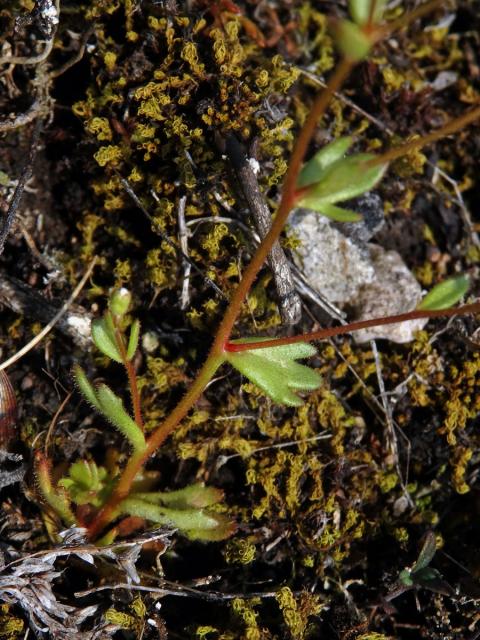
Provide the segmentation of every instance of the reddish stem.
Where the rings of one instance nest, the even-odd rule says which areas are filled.
[[[111,314],[112,321],[115,328],[115,337],[117,346],[120,352],[121,357],[128,376],[130,394],[134,415],[134,419],[138,426],[144,431],[144,425],[141,410],[141,403],[140,394],[138,388],[136,372],[132,362],[128,357],[122,332],[118,324],[117,319],[114,314]]]
[[[480,302],[479,302],[452,309],[438,310],[415,310],[397,315],[354,322],[347,325],[323,329],[315,332],[307,333],[295,336],[275,339],[264,341],[244,343],[228,343],[225,348],[225,351],[234,352],[248,351],[292,344],[300,342],[308,342],[316,340],[322,340],[339,335],[354,332],[359,330],[383,325],[394,324],[401,322],[423,318],[448,317],[480,312]]]
[[[332,96],[338,91],[352,68],[353,62],[346,60],[342,60],[336,69],[326,88],[317,98],[303,126],[293,150],[283,185],[281,201],[271,228],[258,247],[256,252],[246,269],[235,291],[219,327],[212,347],[211,354],[217,356],[223,353],[224,346],[228,341],[235,321],[239,314],[241,306],[247,295],[258,272],[262,266],[274,242],[279,236],[285,224],[287,218],[295,202],[297,178],[310,141],[319,118],[324,114]]]

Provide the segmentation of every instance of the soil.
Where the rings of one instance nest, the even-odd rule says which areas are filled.
[[[297,409],[275,405],[236,371],[224,366],[185,420],[146,465],[157,490],[172,491],[199,482],[222,489],[223,501],[214,508],[236,523],[236,532],[225,540],[203,542],[144,520],[124,523],[123,534],[108,548],[86,541],[84,529],[68,528],[42,499],[33,451],[46,452],[54,485],[79,458],[110,469],[124,467],[130,450],[119,434],[81,398],[71,374],[78,363],[94,383],[105,382],[129,404],[124,370],[99,353],[82,329],[105,311],[110,290],[124,286],[133,293],[129,317],[141,320],[140,346],[135,361],[147,431],[155,428],[183,396],[205,358],[226,304],[255,248],[256,224],[234,167],[222,151],[221,140],[233,135],[256,162],[259,196],[274,213],[292,146],[315,96],[338,60],[328,21],[347,17],[347,2],[284,0],[144,0],[63,0],[59,14],[51,0],[5,0],[0,11],[0,207],[6,242],[0,257],[0,346],[2,362],[13,355],[54,317],[97,255],[93,272],[66,314],[45,339],[7,369],[19,406],[16,423],[0,424],[0,638],[131,638],[399,640],[473,640],[480,637],[478,540],[480,535],[479,434],[480,353],[475,316],[433,320],[406,345],[384,340],[358,345],[349,336],[318,344],[318,355],[309,362],[322,376],[322,386]],[[390,34],[356,67],[318,125],[308,155],[341,136],[354,135],[353,151],[377,152],[437,129],[480,103],[480,5],[478,0],[451,0]],[[384,223],[368,241],[398,253],[425,291],[453,274],[470,276],[469,302],[479,295],[480,127],[479,122],[393,162],[375,193],[384,210]],[[265,264],[235,326],[235,337],[292,335],[337,322],[299,273],[302,315],[295,327],[282,321],[275,281]],[[418,2],[391,3],[385,18],[391,21],[416,9]],[[281,241],[289,264],[298,240],[288,227]],[[95,508],[87,505],[77,519],[87,523]],[[126,180],[143,209],[125,189]],[[180,248],[191,262],[190,274]]]

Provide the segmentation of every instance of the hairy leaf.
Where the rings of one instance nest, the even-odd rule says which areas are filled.
[[[186,536],[193,539],[214,540],[220,540],[229,537],[234,531],[235,527],[233,523],[223,515],[197,509],[174,509],[157,505],[141,499],[135,494],[122,501],[119,506],[119,513],[140,517],[158,524],[164,524],[179,528]]]
[[[90,383],[84,371],[78,364],[74,366],[73,374],[77,385],[80,391],[87,401],[94,407],[99,411],[101,411],[100,405],[97,398],[95,389],[93,387]]]
[[[140,330],[140,323],[138,320],[134,320],[130,328],[130,332],[129,337],[127,349],[127,357],[130,361],[134,356],[136,352],[138,345]]]
[[[94,461],[80,460],[71,465],[67,476],[63,478],[59,481],[59,485],[66,489],[72,501],[77,505],[91,504],[95,506],[100,507],[103,503],[109,488],[108,476],[107,471],[104,467],[98,467]]]
[[[165,492],[154,492],[136,493],[135,495],[145,501],[155,504],[162,504],[171,508],[177,509],[196,508],[204,508],[220,502],[223,498],[223,492],[213,487],[206,487],[201,483],[197,483],[175,491]]]
[[[310,391],[318,388],[321,383],[320,375],[307,366],[296,363],[297,359],[309,357],[316,354],[316,348],[307,343],[296,343],[291,345],[275,346],[248,351],[226,352],[226,360],[233,366],[261,389],[275,402],[292,406],[298,406],[302,404],[302,400],[296,395],[295,391]],[[231,344],[242,344],[261,341],[257,337],[239,340],[234,340]]]
[[[140,452],[145,449],[145,438],[141,429],[125,410],[122,400],[116,396],[106,384],[101,384],[96,393],[97,399],[99,403],[101,412],[124,436],[132,445],[135,451]]]

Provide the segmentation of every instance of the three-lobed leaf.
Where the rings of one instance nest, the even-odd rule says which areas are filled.
[[[311,391],[317,389],[321,383],[321,378],[319,374],[307,366],[297,363],[297,359],[310,357],[316,354],[316,348],[307,343],[300,342],[292,344],[240,351],[227,351],[225,355],[226,359],[230,364],[244,375],[274,401],[291,406],[298,406],[302,404],[302,399],[294,392],[303,391]],[[235,340],[231,344],[245,344],[249,342],[258,342],[264,339],[252,338]]]
[[[211,504],[217,503],[223,494],[215,489],[210,490],[200,485],[194,485],[178,491],[172,491],[170,495],[176,494],[177,501],[183,493],[183,496],[176,504],[173,500],[168,506],[164,505],[164,498],[169,494],[153,493],[134,493],[119,504],[118,513],[143,518],[157,524],[163,524],[175,527],[181,530],[184,535],[193,540],[203,540],[207,541],[222,540],[229,537],[235,530],[235,524],[225,515],[190,505],[189,500],[185,500],[192,488],[192,495],[197,494],[200,487],[206,491],[205,496],[209,495],[207,502],[214,500]]]
[[[135,495],[143,501],[155,504],[163,505],[174,509],[203,508],[219,503],[223,497],[223,491],[213,487],[207,487],[202,483],[197,483],[178,490],[166,492],[136,492]]]

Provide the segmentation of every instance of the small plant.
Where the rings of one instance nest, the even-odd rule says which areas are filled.
[[[189,537],[210,540],[225,538],[234,531],[234,524],[215,510],[222,498],[221,492],[198,484],[169,493],[153,492],[143,472],[144,465],[193,407],[221,365],[228,363],[244,375],[275,402],[293,406],[302,404],[297,393],[317,389],[322,382],[318,373],[296,361],[316,354],[309,342],[367,327],[424,317],[446,316],[479,311],[479,303],[444,311],[465,294],[469,283],[463,276],[443,283],[433,290],[416,310],[395,316],[373,319],[293,337],[274,339],[248,337],[231,341],[231,334],[244,301],[273,244],[277,240],[293,207],[305,206],[338,221],[352,221],[360,219],[358,213],[339,207],[338,203],[366,193],[378,183],[387,170],[391,160],[462,128],[480,116],[480,108],[476,108],[431,134],[379,155],[363,153],[346,154],[355,141],[349,137],[340,138],[328,145],[304,164],[304,158],[319,118],[324,114],[334,93],[339,89],[355,65],[365,58],[378,40],[429,10],[431,4],[423,5],[410,15],[390,25],[382,23],[385,2],[373,0],[350,0],[351,21],[343,20],[333,26],[343,56],[324,91],[317,97],[297,139],[283,184],[281,200],[271,227],[245,270],[220,323],[208,357],[184,397],[160,425],[148,435],[144,431],[140,399],[133,362],[139,339],[140,327],[136,320],[128,326],[127,315],[131,295],[124,289],[112,293],[106,314],[92,324],[92,337],[95,344],[107,357],[123,366],[127,373],[132,410],[131,415],[119,397],[106,385],[93,386],[81,368],[75,368],[75,379],[80,390],[89,403],[111,423],[129,443],[131,453],[123,471],[98,466],[92,461],[81,460],[74,463],[65,477],[53,485],[48,462],[41,454],[37,458],[37,473],[40,490],[46,502],[67,524],[80,524],[87,528],[90,539],[110,540],[127,528],[127,518],[139,518],[155,524],[168,524],[177,527]],[[402,577],[404,581],[419,579],[426,566],[423,562]]]
[[[124,366],[128,375],[130,397],[133,409],[133,417],[125,408],[121,399],[105,383],[94,388],[80,366],[75,367],[74,376],[79,389],[87,401],[114,426],[129,443],[132,459],[143,457],[147,449],[142,417],[140,397],[132,361],[137,349],[140,333],[140,324],[136,319],[126,328],[126,316],[132,296],[125,288],[112,292],[108,308],[103,317],[92,323],[92,339],[97,348],[110,359]],[[123,518],[104,538],[104,542],[112,541],[116,535],[128,527],[128,519],[134,517],[159,525],[169,525],[177,528],[190,539],[219,540],[230,536],[235,527],[228,517],[211,509],[222,501],[223,494],[220,490],[200,484],[195,484],[177,491],[165,493],[150,490],[151,480],[138,474],[128,495],[119,501],[111,515],[112,520]],[[46,502],[65,523],[87,526],[89,522],[108,500],[118,480],[119,470],[99,466],[92,460],[79,459],[71,465],[66,476],[62,477],[54,487],[52,482],[49,463],[41,454],[37,454],[37,473],[39,489]]]
[[[384,602],[389,602],[408,591],[415,590],[422,588],[449,596],[455,595],[455,591],[445,580],[438,570],[430,566],[437,549],[435,534],[430,530],[426,535],[421,549],[417,559],[412,567],[402,570],[399,575],[398,580],[400,586],[392,591],[383,598]]]

